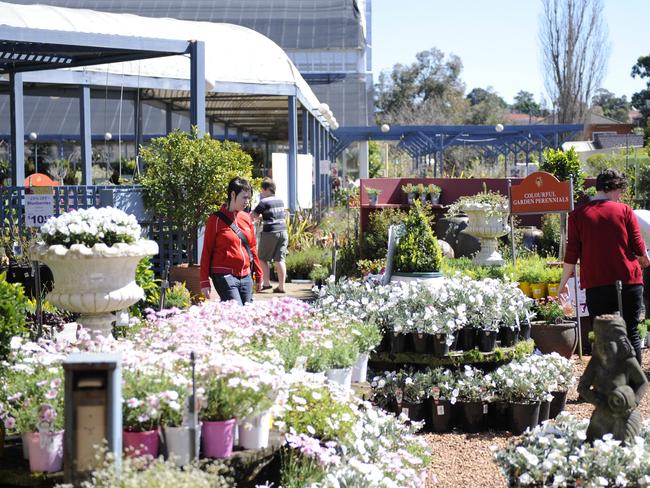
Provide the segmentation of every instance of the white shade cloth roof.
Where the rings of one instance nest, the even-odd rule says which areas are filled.
[[[297,95],[309,111],[316,112],[320,103],[316,96],[282,48],[266,37],[250,29],[232,24],[187,21],[165,18],[152,18],[126,14],[116,14],[83,9],[74,9],[42,5],[22,5],[0,2],[0,25],[38,29],[181,40],[199,40],[205,43],[206,91],[239,93],[278,94],[279,88],[290,89],[295,88],[295,93],[284,93]],[[72,68],[118,75],[189,80],[190,66],[189,56],[173,56],[122,63]]]

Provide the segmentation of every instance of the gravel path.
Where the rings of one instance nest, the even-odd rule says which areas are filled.
[[[433,457],[427,487],[462,488],[502,488],[507,486],[497,467],[492,461],[491,445],[501,447],[507,445],[510,440],[517,438],[509,433],[497,432],[488,432],[476,434],[453,433],[445,434],[427,434],[426,437],[433,452]],[[591,404],[577,401],[577,393],[575,387],[568,393],[566,410],[576,416],[583,418],[589,418],[593,409]],[[650,418],[650,394],[647,394],[642,401],[640,408],[641,414],[644,419]],[[576,378],[580,377],[590,358],[586,356],[581,360],[575,355],[574,360],[576,367]],[[643,356],[643,364],[645,373],[650,375],[650,350],[645,350]]]

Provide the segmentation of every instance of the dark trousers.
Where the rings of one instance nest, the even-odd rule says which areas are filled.
[[[222,301],[236,300],[241,305],[252,301],[253,289],[253,281],[251,275],[240,278],[230,274],[212,274],[211,277],[215,288]]]
[[[639,317],[642,308],[643,298],[643,285],[623,285],[622,290],[622,296],[623,318],[626,324],[628,337],[635,351],[637,359],[640,365],[642,359],[641,342],[638,330]],[[618,312],[618,301],[616,289],[614,285],[610,285],[586,289],[586,296],[587,306],[592,319],[599,315],[608,314],[612,314]]]
[[[643,295],[645,307],[645,318],[650,320],[650,266],[643,269],[643,276],[644,288]]]

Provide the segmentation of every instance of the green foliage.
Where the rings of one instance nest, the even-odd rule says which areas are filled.
[[[369,196],[379,196],[382,192],[382,190],[374,188],[369,187],[365,187],[366,190]]]
[[[329,252],[318,247],[307,247],[301,250],[288,253],[286,259],[287,278],[292,279],[308,279],[316,263],[323,266],[329,265],[331,258]]]
[[[141,180],[144,190],[145,204],[155,215],[166,218],[178,226],[187,237],[189,261],[193,262],[194,250],[199,226],[205,222],[209,214],[217,210],[227,199],[227,185],[233,177],[242,177],[250,180],[252,176],[251,157],[243,151],[238,143],[211,139],[209,134],[199,135],[197,128],[193,127],[190,134],[177,130],[164,137],[153,139],[150,145],[142,148],[141,155],[146,165],[146,171]]]
[[[650,327],[650,319],[646,319],[638,324],[638,328],[640,339],[641,337],[642,342],[644,341],[648,333],[648,331]]]
[[[318,225],[315,221],[310,211],[296,211],[293,216],[286,216],[286,224],[288,236],[288,251],[294,251],[301,250],[315,245],[316,239],[316,234],[318,230]]]
[[[600,107],[604,116],[617,120],[624,123],[629,123],[629,111],[631,107],[625,95],[618,97],[613,93],[603,88],[599,88],[596,92],[591,101],[592,109],[596,107]]]
[[[136,284],[144,290],[145,294],[145,298],[133,305],[129,309],[129,315],[137,317],[142,317],[146,307],[157,307],[160,299],[160,293],[159,288],[160,284],[160,280],[156,279],[152,266],[151,257],[148,256],[140,260],[136,268],[136,274],[135,278]]]
[[[394,264],[397,272],[432,272],[439,271],[442,259],[442,252],[426,215],[417,201],[409,212],[404,224],[404,233],[400,237],[395,250]]]
[[[338,250],[337,256],[336,279],[343,277],[359,277],[360,275],[357,267],[357,263],[360,257],[360,251],[358,241],[351,239],[345,239],[341,244]]]
[[[559,251],[560,235],[560,218],[559,214],[546,214],[542,216],[541,223],[541,229],[543,234],[539,244],[538,253],[544,256],[557,256]]]
[[[454,258],[456,259],[443,258],[441,266],[441,271],[447,276],[452,276],[457,273],[468,276],[473,279],[478,280],[485,278],[492,278],[505,280],[508,276],[509,270],[507,266],[483,266],[474,264],[470,258],[462,257],[464,258]]]
[[[187,309],[192,305],[192,297],[190,291],[186,287],[184,283],[177,282],[171,287],[167,291],[165,295],[165,308],[170,309],[170,308]]]
[[[379,274],[385,266],[386,260],[384,257],[379,259],[372,260],[368,259],[361,259],[357,261],[357,268],[363,277],[364,276],[370,274]]]
[[[328,266],[324,266],[319,264],[314,264],[313,270],[309,273],[309,277],[314,283],[321,282],[327,279],[330,275],[330,271]]]
[[[536,255],[533,255],[517,261],[514,272],[513,279],[519,282],[538,283],[542,283],[546,282],[548,264],[546,260]]]
[[[571,148],[566,152],[560,149],[547,148],[544,152],[544,158],[540,165],[540,170],[553,174],[559,181],[568,181],[571,176],[573,177],[573,187],[574,197],[576,200],[584,185],[585,174],[581,167],[581,162],[574,148]]]
[[[642,120],[647,121],[650,116],[650,55],[641,56],[637,59],[637,63],[633,66],[631,75],[646,80],[646,88],[643,89],[633,94],[631,100],[631,104],[642,112]],[[646,140],[643,142],[647,145],[648,141],[646,135]],[[650,127],[650,124],[646,124],[646,128]]]
[[[535,101],[532,93],[522,90],[515,95],[514,100],[515,103],[510,107],[517,112],[527,114],[532,117],[533,116],[537,117],[543,114],[542,110],[539,104]]]
[[[536,314],[536,318],[545,322],[553,324],[562,320],[565,316],[563,308],[558,299],[551,297],[547,299],[541,299],[535,302],[533,309]]]
[[[475,88],[466,96],[470,104],[467,114],[463,123],[477,125],[492,125],[505,121],[507,104],[490,86],[486,89],[480,88]]]
[[[384,170],[384,163],[382,162],[381,155],[380,146],[377,141],[369,141],[368,144],[369,172],[369,178],[375,178],[383,176]]]
[[[10,351],[10,341],[13,336],[26,336],[30,330],[25,326],[27,315],[28,301],[24,294],[23,285],[10,283],[6,282],[6,273],[0,273],[0,360],[6,359]]]
[[[281,474],[280,485],[284,488],[303,488],[312,484],[320,482],[325,477],[325,470],[315,457],[308,456],[301,453],[298,450],[287,447],[283,447],[280,451],[281,467]]]
[[[374,211],[369,214],[368,224],[367,228],[363,234],[362,247],[362,257],[369,259],[380,259],[385,258],[387,252],[388,232],[389,225],[399,224],[404,220],[406,213],[398,209],[390,209],[388,208]]]

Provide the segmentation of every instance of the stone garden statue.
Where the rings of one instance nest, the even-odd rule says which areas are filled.
[[[578,393],[587,401],[595,406],[587,431],[587,441],[591,442],[610,432],[616,440],[630,441],[641,429],[642,420],[637,408],[648,386],[646,377],[635,356],[635,352],[627,336],[625,321],[617,315],[603,315],[596,318],[594,322],[595,339],[592,358],[578,384]]]

